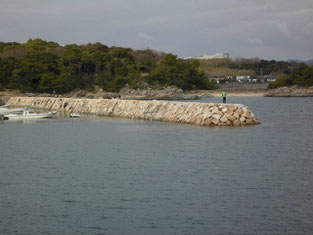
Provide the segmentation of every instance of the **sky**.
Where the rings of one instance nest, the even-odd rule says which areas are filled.
[[[0,41],[5,42],[14,41],[24,43],[29,39],[41,38],[47,41],[54,41],[61,45],[72,44],[83,44],[99,42],[105,45],[127,47],[134,49],[152,49],[175,54],[180,57],[199,56],[204,54],[229,53],[232,58],[239,57],[281,60],[296,59],[305,61],[313,59],[313,0],[0,0]]]

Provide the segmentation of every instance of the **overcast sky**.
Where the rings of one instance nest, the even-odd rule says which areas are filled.
[[[149,48],[175,54],[181,57],[228,52],[232,58],[239,56],[248,58],[257,57],[265,59],[285,60],[292,59],[308,60],[313,58],[313,0],[0,0],[0,41],[6,42],[8,41],[25,42],[30,38],[41,38],[48,41],[54,41],[60,44],[82,44],[100,42],[106,45],[128,47],[135,49],[144,49]]]

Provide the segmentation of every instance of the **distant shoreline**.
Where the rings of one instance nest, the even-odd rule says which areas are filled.
[[[7,101],[9,97],[19,96],[40,97],[79,98],[99,98],[110,99],[115,98],[127,100],[173,100],[204,99],[214,97],[221,97],[221,93],[223,90],[219,89],[217,90],[202,90],[186,91],[182,93],[175,93],[177,92],[169,93],[165,92],[164,94],[161,92],[155,92],[157,93],[152,95],[142,94],[125,94],[108,92],[94,93],[89,93],[82,91],[60,95],[33,93],[22,93],[15,91],[4,91],[0,92],[0,100]],[[267,91],[266,89],[245,90],[239,89],[233,89],[229,90],[225,89],[227,93],[227,97],[263,97]],[[78,94],[83,93],[80,95]]]
[[[264,96],[267,91],[266,89],[245,90],[239,90],[241,89],[236,90],[236,89],[229,90],[225,89],[226,93],[227,93],[227,97],[264,97]],[[219,89],[218,90],[202,91],[192,91],[186,92],[186,94],[193,95],[197,95],[201,96],[203,94],[210,94],[214,97],[221,97],[221,93],[225,90]]]
[[[233,91],[227,92],[226,90],[228,98],[229,97],[264,97],[266,91]],[[215,91],[211,93],[214,97],[220,97],[221,95],[221,91]]]

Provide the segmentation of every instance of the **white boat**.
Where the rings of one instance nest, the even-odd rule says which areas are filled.
[[[80,115],[76,113],[71,113],[70,116],[70,118],[80,118]]]
[[[51,118],[56,114],[56,112],[40,113],[36,113],[31,110],[24,110],[23,114],[19,115],[20,114],[7,114],[3,115],[4,117],[4,119],[13,120],[17,120],[34,119]]]
[[[0,109],[0,115],[3,114],[22,114],[24,110],[24,108],[17,108],[11,109],[9,105],[4,105],[6,106],[1,106]]]

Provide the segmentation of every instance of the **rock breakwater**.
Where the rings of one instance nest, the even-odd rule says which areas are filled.
[[[288,86],[282,87],[278,87],[280,88],[273,89],[265,93],[264,97],[312,97],[313,95],[313,86],[307,88],[303,87],[300,87],[295,85],[296,86],[292,86],[286,87]]]
[[[39,109],[54,111],[63,111],[104,116],[159,121],[182,123],[194,124],[206,126],[233,126],[254,125],[260,123],[247,106],[239,104],[200,103],[192,102],[155,101],[128,100],[112,99],[83,99],[61,98],[39,97],[11,97],[8,103],[13,106],[24,107],[29,107]]]

